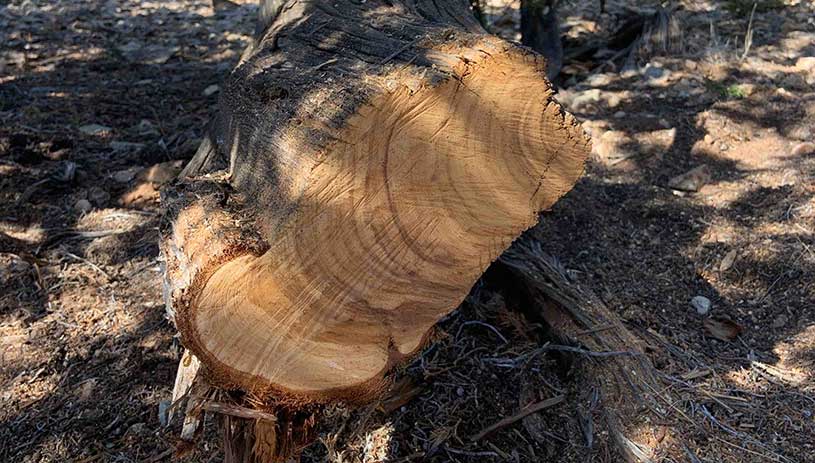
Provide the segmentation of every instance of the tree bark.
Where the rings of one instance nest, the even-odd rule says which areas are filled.
[[[555,81],[563,65],[563,49],[558,10],[559,0],[521,0],[521,27],[522,43],[546,57],[547,68],[547,76],[551,81]]]
[[[612,460],[630,463],[653,463],[670,446],[681,448],[685,441],[679,427],[671,420],[669,407],[682,401],[659,379],[659,374],[645,353],[645,343],[626,328],[618,317],[589,289],[570,279],[566,271],[555,258],[545,253],[539,241],[527,236],[515,243],[494,266],[488,279],[493,279],[492,283],[505,291],[512,288],[510,296],[518,306],[526,308],[529,316],[547,326],[548,336],[558,341],[558,347],[570,362],[572,398],[577,418],[586,443],[586,461],[594,448],[602,447],[619,455]]]
[[[466,0],[433,0],[270,1],[262,13],[257,39],[227,78],[209,136],[182,174],[183,180],[163,195],[166,211],[161,248],[165,261],[165,300],[185,346],[199,359],[206,382],[222,388],[243,391],[257,402],[298,409],[336,402],[362,404],[379,397],[388,385],[388,373],[408,361],[427,344],[434,324],[458,306],[480,275],[520,233],[536,223],[538,212],[550,207],[571,188],[581,173],[590,146],[576,121],[554,101],[540,56],[484,33]]]

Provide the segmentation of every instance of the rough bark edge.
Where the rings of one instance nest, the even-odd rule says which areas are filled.
[[[553,258],[544,252],[539,242],[524,236],[500,258],[499,264],[518,280],[522,287],[526,301],[545,322],[559,341],[575,348],[573,353],[566,353],[572,365],[574,381],[577,417],[589,451],[595,442],[595,437],[607,432],[608,440],[605,444],[615,449],[622,459],[629,463],[652,463],[667,445],[673,445],[684,440],[677,434],[678,427],[665,425],[672,421],[669,412],[661,404],[669,393],[665,392],[654,367],[643,351],[641,341],[629,331],[598,297],[569,278],[566,270]],[[657,434],[657,422],[665,433],[654,443],[652,437]]]

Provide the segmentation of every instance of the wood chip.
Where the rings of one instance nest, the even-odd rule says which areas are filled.
[[[730,269],[734,264],[738,254],[738,251],[735,249],[733,249],[725,255],[720,263],[719,268],[719,272],[724,272]]]
[[[703,325],[706,333],[715,338],[724,341],[733,341],[744,329],[742,326],[731,320],[723,317],[712,317],[704,320]]]
[[[258,419],[273,422],[277,422],[277,417],[273,414],[253,409],[230,404],[215,402],[204,402],[201,406],[202,409],[208,411],[248,419]]]
[[[696,192],[709,182],[711,178],[710,168],[706,165],[701,165],[681,175],[674,177],[668,182],[668,186],[672,189],[687,192]]]

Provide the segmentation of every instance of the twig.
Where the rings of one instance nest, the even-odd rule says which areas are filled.
[[[135,276],[145,270],[155,265],[159,261],[156,259],[154,259],[142,265],[129,272],[126,276],[126,278],[131,278]],[[154,269],[154,271],[159,268],[157,265]]]
[[[562,351],[575,353],[592,357],[634,356],[638,356],[642,354],[632,351],[592,351],[572,346],[558,345],[545,345],[538,349],[540,351],[547,351],[551,350],[556,351]]]
[[[314,35],[317,32],[329,24],[333,21],[333,18],[329,18],[328,20],[322,23],[307,34],[310,37]]]
[[[149,458],[142,463],[154,463],[159,461],[169,456],[173,453],[173,448],[171,448],[164,451]]]
[[[731,435],[757,446],[769,453],[769,455],[762,454],[737,445],[719,437],[714,434],[712,437],[726,444],[750,453],[761,456],[765,458],[771,458],[776,461],[791,462],[789,459],[775,452],[766,444],[750,436],[736,430],[726,424],[720,422],[710,413],[704,405],[700,405],[699,409],[708,420],[719,428]]]
[[[798,378],[792,378],[783,370],[777,367],[753,360],[755,361],[751,361],[751,367],[761,375],[766,378],[771,382],[774,382],[786,386],[786,385],[799,386],[804,383],[804,379]]]
[[[216,402],[204,402],[201,406],[202,410],[243,418],[264,420],[272,422],[276,422],[278,418],[274,415],[269,413],[229,404]]]
[[[485,456],[496,457],[499,455],[494,452],[486,451],[468,451],[452,448],[453,447],[444,446],[442,449],[451,453],[460,455],[471,456]]]
[[[392,463],[405,463],[415,459],[417,459],[425,456],[427,454],[424,452],[416,452],[414,453],[413,453],[395,460],[394,459]]]
[[[15,207],[19,206],[24,203],[28,202],[28,201],[33,195],[39,187],[49,181],[50,179],[47,178],[36,182],[27,187],[14,203]]]
[[[475,320],[469,321],[463,323],[456,334],[456,338],[458,338],[464,326],[474,325],[478,325],[483,326],[489,329],[495,333],[501,340],[504,344],[508,344],[508,340],[493,326],[484,322]]]
[[[320,64],[313,66],[311,70],[313,71],[317,71],[328,65],[338,62],[338,58],[334,58],[326,61]]]
[[[766,455],[735,444],[717,436],[713,435],[712,437],[717,440],[727,445],[735,448],[752,454],[767,459],[772,459],[773,461],[793,463],[792,461],[785,457],[781,455],[775,454],[774,452],[770,452],[770,455]]]
[[[393,59],[420,41],[423,37],[421,36],[416,38],[412,41],[406,44],[398,49],[390,55],[383,60],[379,65],[385,65]]]
[[[613,329],[617,328],[616,327],[612,325],[605,325],[607,326],[603,326],[595,328],[582,331],[575,333],[575,336],[583,336],[597,333]]]
[[[93,230],[89,231],[73,230],[69,229],[62,232],[58,234],[64,235],[75,236],[81,238],[97,238],[128,233],[133,230],[112,229],[114,230]]]
[[[483,438],[487,435],[499,429],[512,424],[522,419],[527,416],[542,410],[559,404],[565,401],[565,395],[559,395],[554,397],[526,406],[519,412],[513,416],[507,417],[489,426],[469,439],[471,442],[475,442]]]
[[[743,61],[747,56],[751,48],[753,41],[753,22],[758,2],[754,2],[754,3],[749,20],[747,30],[744,41],[744,50],[742,55],[740,59]]]
[[[86,259],[69,252],[64,252],[65,255],[69,257],[79,261],[86,264],[104,276],[108,281],[112,281],[112,277],[106,272],[95,264]]]
[[[98,453],[98,454],[85,458],[84,459],[75,461],[74,463],[91,463],[100,459],[105,456],[108,456],[104,453]]]
[[[692,450],[686,445],[683,445],[686,454],[690,460],[691,463],[702,463]]]

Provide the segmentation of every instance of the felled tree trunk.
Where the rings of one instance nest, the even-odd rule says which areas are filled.
[[[522,231],[536,223],[538,212],[552,206],[580,177],[589,145],[578,124],[553,99],[542,57],[486,34],[472,14],[467,0],[272,1],[263,8],[258,38],[225,81],[217,115],[208,138],[182,174],[184,180],[164,196],[167,211],[161,248],[165,259],[165,298],[184,344],[200,362],[206,382],[224,389],[245,391],[259,407],[271,403],[293,410],[337,402],[360,404],[376,400],[388,386],[388,373],[411,359],[427,344],[434,324],[458,306],[476,280]]]

